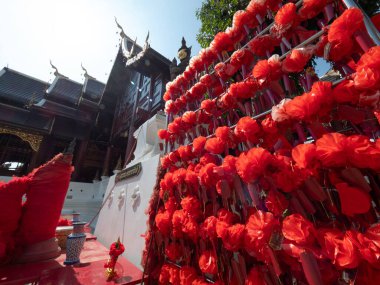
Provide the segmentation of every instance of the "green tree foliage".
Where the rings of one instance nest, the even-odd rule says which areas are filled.
[[[197,40],[201,46],[201,47],[205,48],[209,46],[214,37],[218,32],[223,31],[228,27],[232,25],[232,20],[233,16],[236,11],[245,9],[248,4],[251,0],[205,0],[202,4],[201,8],[196,11],[196,15],[197,19],[201,21],[201,27],[197,36]],[[372,15],[372,14],[380,9],[380,1],[376,0],[359,0],[357,1],[368,15]]]
[[[232,19],[235,12],[239,10],[243,10],[247,6],[250,1],[248,0],[205,0],[202,4],[201,8],[196,11],[196,16],[201,22],[201,27],[199,32],[197,35],[197,40],[201,46],[201,47],[205,48],[209,46],[214,37],[216,33],[223,31],[228,27],[232,25]]]

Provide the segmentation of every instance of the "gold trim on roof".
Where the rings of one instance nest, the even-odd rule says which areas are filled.
[[[10,134],[14,135],[18,137],[29,144],[32,149],[36,152],[38,151],[42,141],[43,137],[43,136],[35,134],[27,133],[18,129],[14,129],[10,128],[0,127],[0,134]]]

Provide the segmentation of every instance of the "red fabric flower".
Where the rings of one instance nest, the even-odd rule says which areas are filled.
[[[276,122],[273,120],[271,116],[266,117],[261,123],[262,130],[266,133],[272,135],[278,133],[279,130],[278,130]]]
[[[223,145],[228,146],[226,147],[232,148],[236,147],[236,138],[233,131],[228,127],[226,126],[221,126],[223,127],[218,127],[215,131],[215,136],[221,140]]]
[[[191,58],[189,62],[189,66],[194,69],[199,73],[200,72],[204,69],[204,65],[202,59],[199,55],[196,55]]]
[[[172,261],[174,262],[180,259],[182,256],[183,255],[182,248],[178,243],[173,242],[169,244],[168,244],[165,249],[165,253],[168,258]]]
[[[335,42],[346,42],[348,38],[349,38],[359,29],[363,28],[363,16],[361,10],[357,8],[349,8],[342,13],[331,25],[328,32],[328,40],[330,43]]]
[[[201,202],[194,196],[187,196],[181,200],[181,205],[185,213],[195,219],[198,219],[202,214],[202,209]]]
[[[227,227],[226,231],[222,231],[222,233],[220,237],[222,239],[224,247],[228,250],[233,251],[237,251],[242,247],[244,242],[245,226],[241,224],[236,224],[231,226]]]
[[[170,234],[171,226],[171,217],[169,212],[161,209],[157,214],[155,218],[155,222],[158,229],[164,236],[168,236]]]
[[[293,214],[286,217],[283,221],[282,228],[282,232],[285,238],[294,242],[300,245],[312,245],[315,239],[316,231],[312,223],[299,214]]]
[[[254,54],[260,57],[263,57],[267,55],[267,53],[271,54],[274,50],[275,46],[279,45],[279,43],[280,43],[278,39],[269,34],[270,35],[265,35],[257,37],[256,37],[249,42],[248,45],[253,54]]]
[[[316,150],[318,158],[324,166],[329,167],[334,167],[346,166],[348,162],[347,161],[347,157],[344,143],[346,138],[343,134],[335,133],[329,133],[322,136],[322,138],[318,139],[316,143],[317,150]]]
[[[252,117],[245,116],[247,117],[242,117],[238,122],[235,127],[234,132],[238,139],[243,142],[248,141],[252,143],[257,143],[259,138],[260,128],[260,127],[256,120],[251,118]]]
[[[359,98],[359,92],[357,92],[354,86],[354,81],[352,80],[344,80],[336,86],[335,87],[332,94],[334,98],[334,100],[338,103],[349,103],[354,105],[358,102]]]
[[[303,168],[311,168],[315,167],[317,162],[316,159],[317,154],[316,151],[316,146],[313,144],[302,144],[298,145],[292,149],[292,157],[295,162],[296,162],[298,167]]]
[[[201,58],[202,62],[205,66],[209,66],[213,61],[217,59],[217,54],[214,53],[211,49],[212,48],[204,48],[206,49],[202,49],[199,53],[199,57]],[[203,81],[202,83],[204,83]]]
[[[183,285],[190,285],[194,284],[192,282],[197,278],[197,274],[196,269],[190,266],[182,266],[179,272],[180,283],[178,284]]]
[[[252,62],[253,58],[253,56],[251,52],[247,49],[239,49],[232,54],[230,61],[230,63],[238,68],[239,68],[243,65],[247,65],[247,66]]]
[[[251,215],[246,225],[246,228],[244,244],[245,248],[249,254],[261,256],[261,260],[264,253],[264,247],[268,244],[273,231],[279,227],[279,221],[269,212],[258,211]]]
[[[279,104],[275,106],[272,107],[271,114],[272,119],[276,122],[281,122],[286,121],[290,119],[290,117],[287,113],[287,111],[285,108],[287,104],[292,100],[287,98],[282,100],[281,100]]]
[[[204,94],[207,90],[207,86],[206,86],[200,82],[199,82],[195,84],[194,84],[192,88],[189,91],[189,96],[193,99],[197,100],[202,98]]]
[[[175,119],[174,120],[172,123],[168,124],[168,131],[172,134],[179,134],[183,129],[183,127],[182,118],[179,117]]]
[[[212,163],[216,165],[219,164],[219,160],[218,157],[209,153],[205,153],[199,160],[199,164],[196,166],[200,166],[202,167],[210,163]]]
[[[229,155],[227,155],[224,159],[222,165],[214,168],[214,172],[219,176],[221,180],[219,181],[224,180],[231,184],[232,184],[237,173],[236,170],[236,166],[235,166],[237,158],[233,156]],[[221,196],[221,190],[220,193],[218,192]]]
[[[237,72],[238,68],[237,70],[236,66],[226,63],[221,62],[217,64],[216,64],[214,68],[214,70],[218,77],[222,79],[224,81],[226,81]]]
[[[215,216],[209,216],[211,217],[207,217],[202,224],[200,229],[201,231],[201,235],[202,235],[204,239],[216,239],[217,237],[216,229],[217,219]]]
[[[220,32],[216,34],[213,40],[210,44],[210,48],[215,54],[220,53],[224,51],[230,51],[234,48],[234,44],[228,35],[224,32]]]
[[[217,215],[218,220],[224,222],[229,225],[232,225],[234,222],[235,217],[233,213],[229,211],[224,208],[222,208],[218,210]]]
[[[207,140],[206,137],[200,136],[199,136],[193,140],[193,152],[195,156],[198,156],[202,155],[204,151],[204,147]]]
[[[117,257],[121,255],[125,250],[125,248],[123,244],[122,244],[119,239],[118,241],[111,244],[109,252],[109,255],[113,257]]]
[[[213,137],[215,138],[211,138],[207,139],[205,146],[206,151],[207,151],[213,154],[220,154],[224,152],[225,148],[224,141],[217,137]]]
[[[197,240],[199,236],[199,228],[198,224],[194,219],[190,217],[186,217],[184,220],[184,222],[182,225],[182,232],[186,234],[193,242],[197,242]]]
[[[265,199],[265,205],[268,209],[271,212],[276,216],[281,216],[288,207],[289,203],[285,196],[279,192],[278,191],[270,190],[268,194]]]
[[[214,188],[219,178],[217,174],[214,171],[214,167],[217,166],[213,163],[209,163],[202,167],[199,173],[201,183],[205,186],[212,189]]]
[[[258,61],[254,68],[253,67],[252,75],[257,79],[260,84],[261,85],[265,85],[272,81],[276,81],[279,80],[282,74],[282,63],[279,59],[279,55],[273,55],[267,60],[262,60]]]
[[[310,19],[313,18],[320,13],[327,4],[327,0],[304,0],[301,7],[298,12],[302,20]]]
[[[173,196],[172,196],[167,199],[166,198],[166,202],[164,198],[165,203],[164,204],[165,211],[166,209],[169,213],[171,217],[174,212],[178,207],[178,205],[175,197]]]
[[[266,8],[265,2],[267,1],[250,1],[247,7],[246,6],[246,10],[250,12],[253,16],[258,15],[259,15],[262,17],[265,15],[267,7]]]
[[[206,114],[210,114],[211,115],[216,113],[217,112],[217,108],[216,101],[214,100],[207,99],[202,101],[201,106],[200,108],[206,112]]]
[[[193,111],[186,111],[182,116],[182,121],[187,124],[191,126],[195,125],[197,120],[197,117],[195,112]]]
[[[187,187],[189,187],[193,189],[194,191],[198,188],[199,184],[198,177],[196,173],[195,172],[188,169],[186,172],[185,180]]]
[[[233,109],[237,107],[237,98],[232,94],[228,92],[224,94],[219,98],[220,107],[227,110],[229,109]]]
[[[360,233],[359,232],[355,238],[359,244],[358,248],[360,252],[362,257],[373,266],[379,269],[380,267],[380,224],[375,224],[370,227],[364,234]]]
[[[201,253],[198,264],[200,269],[203,273],[212,274],[216,274],[218,271],[217,262],[217,258],[213,252],[211,251],[206,250]]]
[[[250,98],[254,96],[256,91],[259,90],[259,86],[256,81],[243,81],[231,84],[228,90],[228,94],[229,93],[233,96],[239,99],[246,99]]]
[[[369,89],[374,91],[380,89],[380,46],[375,46],[377,47],[373,47],[364,54],[359,61],[357,65],[356,72],[354,76],[354,84],[356,88],[360,89],[365,90]]]
[[[167,100],[165,104],[165,112],[168,114],[172,113],[173,114],[177,114],[179,110],[178,109],[173,100]]]
[[[168,130],[160,129],[159,129],[157,134],[160,139],[164,140],[168,139],[169,135],[167,131]]]
[[[189,145],[185,145],[187,146],[181,145],[177,150],[178,154],[180,158],[183,162],[186,162],[192,159],[193,157],[192,147]]]
[[[159,277],[159,284],[168,284],[170,281],[170,284],[179,284],[179,269],[173,265],[168,264],[164,264],[161,268],[160,274]]]
[[[294,3],[288,3],[283,6],[280,9],[277,13],[274,20],[275,24],[271,30],[271,33],[276,34],[280,37],[285,33],[291,29],[297,26],[299,22],[299,17],[297,14],[297,8]]]
[[[263,175],[264,175],[268,168],[273,162],[273,156],[266,150],[262,148],[253,148],[245,153],[241,154],[236,162],[236,168],[239,175],[243,180],[243,181],[247,183],[251,183],[258,178]]]
[[[324,254],[332,261],[332,263],[340,268],[346,268],[351,269],[357,267],[360,261],[360,255],[357,247],[353,244],[352,239],[349,238],[348,235],[336,229],[320,229],[318,235],[318,239],[321,246]]]
[[[303,48],[293,49],[286,57],[282,63],[282,69],[284,72],[291,73],[299,72],[303,71],[306,65],[309,61],[311,58],[313,54],[313,48],[308,47],[310,48]]]
[[[252,13],[248,11],[240,10],[234,13],[232,24],[233,22],[233,27],[240,28],[238,29],[243,29],[245,25],[248,28],[253,28],[257,26],[258,24],[258,22],[253,13]]]
[[[199,81],[203,84],[209,88],[213,87],[217,82],[217,77],[214,75],[206,74],[202,76]]]
[[[380,157],[380,153],[369,140],[367,136],[355,135],[348,137],[338,133],[330,133],[322,136],[322,138],[318,139],[316,143],[317,149],[317,156],[323,166],[332,167],[353,166],[359,168],[366,168],[377,169],[378,165],[373,161],[379,161]]]
[[[296,97],[290,101],[286,103],[284,107],[286,112],[288,116],[295,120],[303,120],[308,122],[313,120],[317,117],[318,118],[329,115],[331,111],[333,101],[332,100],[331,95],[332,91],[330,82],[325,82],[319,81],[314,83],[310,92]]]
[[[185,215],[183,210],[176,210],[173,214],[171,222],[172,222],[173,228],[172,233],[175,238],[182,238],[183,234],[182,233],[182,224],[183,224],[185,219]]]
[[[184,182],[186,175],[187,170],[183,168],[179,168],[173,172],[173,177],[172,175],[174,185],[178,187],[182,187],[181,186]]]
[[[377,90],[380,85],[380,70],[378,70],[371,68],[367,67],[363,67],[359,69],[355,72],[354,79],[354,84],[356,88],[364,90],[370,89],[373,90]]]
[[[288,166],[281,168],[273,174],[273,177],[278,188],[285,192],[289,193],[294,191],[298,189],[302,184],[307,177],[297,168],[289,165]]]

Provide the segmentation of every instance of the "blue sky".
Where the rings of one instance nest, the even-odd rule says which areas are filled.
[[[105,83],[116,55],[119,38],[118,30],[114,21],[115,15],[126,32],[133,39],[137,36],[137,43],[143,44],[148,30],[150,31],[150,46],[171,60],[176,55],[181,43],[181,39],[184,35],[188,44],[193,46],[193,55],[197,54],[200,49],[195,37],[200,25],[195,16],[195,10],[201,6],[202,0],[73,0],[0,0],[0,18],[2,23],[0,27],[0,69],[5,66],[47,81],[54,78],[49,63],[50,58],[58,68],[59,72],[79,82],[83,82],[81,61],[90,74]]]
[[[195,38],[201,23],[196,19],[195,10],[200,7],[203,0],[36,0],[0,0],[0,69],[5,66],[49,82],[54,78],[49,62],[50,58],[54,65],[58,67],[59,72],[79,82],[83,82],[83,72],[80,66],[82,62],[88,73],[101,81],[106,82],[118,49],[119,37],[118,30],[114,21],[115,15],[126,32],[131,38],[137,37],[137,42],[142,45],[149,29],[151,46],[170,60],[176,55],[181,43],[182,35],[186,38],[188,45],[192,45],[192,55],[198,54],[200,47]],[[317,71],[322,74],[328,69],[328,65],[322,64],[317,67]]]

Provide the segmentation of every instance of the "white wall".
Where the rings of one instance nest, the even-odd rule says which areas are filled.
[[[140,235],[145,234],[147,227],[146,222],[148,218],[145,213],[154,188],[160,155],[156,155],[142,162],[142,172],[137,176],[121,181],[115,185],[115,176],[110,177],[109,183],[106,191],[105,198],[112,191],[111,198],[107,200],[100,213],[95,230],[95,234],[100,242],[107,247],[119,237],[126,248],[124,255],[126,258],[139,268],[142,269],[141,263],[141,258],[142,252],[145,246],[145,239]],[[140,198],[133,205],[132,195],[137,188],[140,192]],[[128,167],[133,166],[132,162]]]

